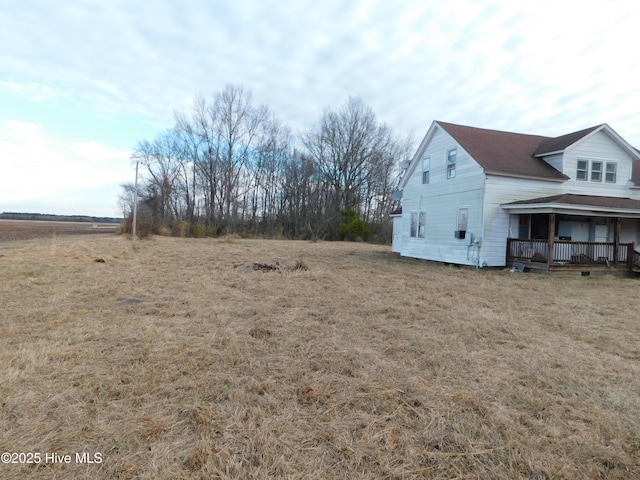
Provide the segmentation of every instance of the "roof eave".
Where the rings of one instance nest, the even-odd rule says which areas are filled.
[[[561,149],[563,150],[558,150],[554,151],[539,153],[540,154],[535,154],[534,157],[539,158],[552,155],[560,154],[565,153],[563,152],[567,149]]]
[[[558,183],[562,183],[571,178],[559,172],[558,178],[554,178],[537,176],[528,175],[503,172],[497,171],[493,171],[485,170],[485,174],[490,175],[506,177],[513,178],[517,178],[534,180],[554,182]]]
[[[591,216],[617,216],[627,218],[640,218],[640,209],[615,208],[590,205],[578,205],[553,202],[548,203],[512,204],[502,204],[500,207],[514,214],[530,214],[557,213],[574,215],[581,214]]]
[[[406,186],[410,178],[415,170],[420,158],[421,158],[426,147],[429,143],[433,137],[437,128],[439,128],[445,131],[439,124],[438,121],[434,120],[422,140],[410,162],[410,163],[407,169],[404,173],[402,179],[398,188],[401,190]]]

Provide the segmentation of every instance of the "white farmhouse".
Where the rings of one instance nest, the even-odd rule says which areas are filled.
[[[634,247],[640,240],[640,153],[606,124],[597,126],[555,138],[491,130],[434,121],[416,152],[402,179],[402,208],[393,212],[393,250],[405,256],[456,264],[483,266],[507,266],[515,262],[534,268],[547,269],[591,266],[630,268],[635,261]]]

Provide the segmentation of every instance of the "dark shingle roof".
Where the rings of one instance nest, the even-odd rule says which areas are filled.
[[[542,159],[534,157],[534,153],[543,142],[548,142],[555,139],[548,137],[515,133],[478,128],[437,121],[437,123],[459,143],[483,168],[486,172],[522,176],[534,177],[553,180],[565,180],[569,178],[551,166]]]
[[[537,198],[526,200],[522,200],[509,203],[507,205],[554,204],[559,204],[581,206],[587,206],[617,209],[623,209],[640,210],[640,200],[635,200],[627,198],[570,194],[561,194],[557,195]]]
[[[541,142],[540,144],[534,153],[535,156],[539,155],[562,151],[590,133],[601,127],[603,125],[598,125],[583,130],[571,133],[554,138],[549,138]]]

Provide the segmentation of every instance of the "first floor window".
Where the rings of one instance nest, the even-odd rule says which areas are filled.
[[[411,212],[411,229],[410,236],[416,238],[425,238],[426,218],[426,212]]]
[[[457,230],[462,233],[461,234],[460,238],[465,238],[466,233],[467,229],[468,215],[468,208],[462,207],[458,209],[458,226]]]

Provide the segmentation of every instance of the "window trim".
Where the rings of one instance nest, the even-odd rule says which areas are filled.
[[[410,214],[410,238],[425,239],[426,237],[426,211],[412,211]]]
[[[422,160],[422,184],[429,184],[430,182],[430,169],[431,157],[429,156],[424,156]],[[427,167],[425,170],[425,162],[427,162]]]
[[[607,183],[613,184],[617,183],[617,162],[606,162],[605,164],[604,177],[604,182]],[[609,166],[613,166],[613,172],[609,172]],[[612,175],[612,180],[608,179],[609,175]]]
[[[576,181],[588,181],[596,183],[600,183],[617,184],[617,161],[609,161],[606,159],[590,159],[578,158],[576,165]],[[580,168],[582,163],[586,169]],[[594,167],[599,167],[599,169],[594,169]],[[584,178],[579,177],[582,174]]]
[[[457,220],[456,229],[459,233],[460,237],[458,238],[464,239],[468,230],[469,207],[465,206],[460,206],[457,210]],[[464,218],[464,228],[465,229],[461,228],[461,220]],[[462,215],[463,211],[465,213],[464,217]]]
[[[603,166],[604,162],[600,160],[592,160],[591,162],[591,166],[590,173],[591,171],[590,180],[593,182],[602,183],[603,179]],[[595,180],[594,179],[594,173],[599,175],[599,179]],[[600,168],[599,170],[595,170],[594,166],[599,164]]]
[[[451,179],[456,177],[457,159],[457,148],[453,148],[448,150],[447,149],[446,167],[446,171],[447,179]],[[453,161],[451,160],[453,157]]]
[[[579,159],[577,160],[576,173],[576,180],[579,181],[588,181],[589,179],[589,173],[590,169],[589,168],[590,164],[589,160]],[[584,178],[580,178],[579,173],[583,172],[584,174]],[[579,168],[581,163],[584,163],[584,167],[583,169]]]

